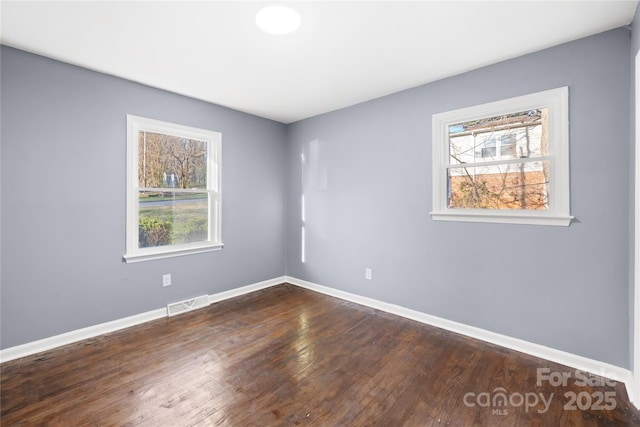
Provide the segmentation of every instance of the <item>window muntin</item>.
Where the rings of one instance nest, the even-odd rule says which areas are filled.
[[[127,251],[124,257],[127,262],[132,262],[214,250],[222,247],[220,236],[220,163],[221,137],[220,133],[129,115],[127,119],[128,126],[127,227]]]
[[[450,220],[536,224],[568,225],[572,217],[569,213],[568,138],[568,88],[561,88],[496,102],[433,115],[433,206],[432,217],[437,220]]]

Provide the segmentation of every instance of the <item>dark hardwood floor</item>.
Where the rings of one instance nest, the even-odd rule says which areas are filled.
[[[290,285],[285,284],[221,302],[194,312],[152,322],[1,364],[1,426],[27,425],[94,426],[364,426],[640,426],[640,413],[630,405],[623,384],[601,385],[599,377],[582,378],[582,374],[570,368]]]

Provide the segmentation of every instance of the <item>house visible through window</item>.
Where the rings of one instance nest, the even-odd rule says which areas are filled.
[[[128,115],[127,253],[124,258],[127,262],[161,258],[213,250],[221,247],[220,232],[220,155],[221,135],[217,132],[204,130]]]
[[[434,176],[432,217],[439,220],[451,220],[537,224],[568,225],[571,219],[569,212],[568,139],[568,88],[562,88],[434,115],[433,120],[433,164]]]
[[[526,111],[455,124],[449,127],[449,153],[452,164],[449,169],[448,184],[448,208],[510,209],[548,209],[549,184],[548,171],[547,133],[542,131],[547,127],[547,109],[543,108],[532,111]],[[510,161],[517,158],[522,160],[516,163]],[[484,165],[487,161],[495,161],[490,164]]]

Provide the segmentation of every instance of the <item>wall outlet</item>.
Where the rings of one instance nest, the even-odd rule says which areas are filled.
[[[365,279],[370,280],[372,280],[372,269],[370,268],[365,268]]]
[[[171,274],[164,274],[162,280],[163,278],[163,287],[166,287],[171,285]]]

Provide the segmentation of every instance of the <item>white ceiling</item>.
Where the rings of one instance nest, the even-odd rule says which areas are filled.
[[[2,1],[0,39],[3,44],[285,123],[296,121],[569,41],[630,24],[639,0],[605,1],[286,1],[301,14],[302,26],[291,35],[271,35],[261,32],[255,25],[255,15],[262,5],[273,2],[226,1],[59,2]]]

